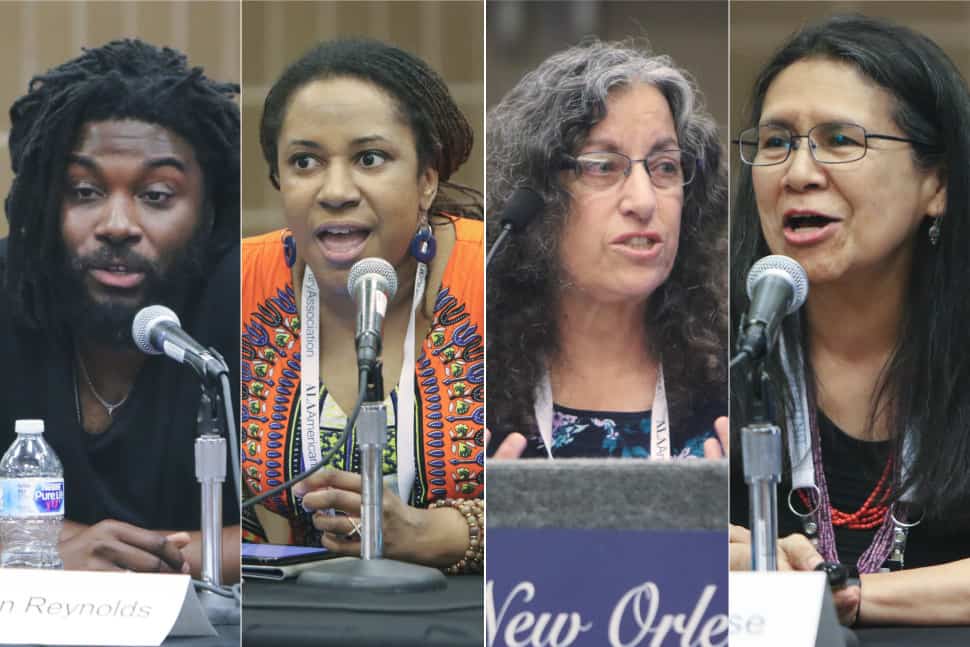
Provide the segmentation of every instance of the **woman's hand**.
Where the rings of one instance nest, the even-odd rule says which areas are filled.
[[[846,626],[851,626],[855,624],[858,618],[861,604],[861,590],[860,586],[853,585],[832,592],[833,600],[838,617],[840,623]]]
[[[497,449],[492,457],[500,459],[510,459],[519,458],[526,448],[527,442],[525,436],[517,432],[513,432],[506,437]],[[486,428],[486,447],[490,442],[490,431]]]
[[[792,534],[777,541],[777,558],[779,571],[809,571],[814,570],[816,566],[824,561],[823,557],[819,554],[808,538],[800,534]],[[751,560],[751,532],[746,528],[732,524],[729,528],[729,560],[730,570],[750,570]]]
[[[717,437],[706,440],[703,445],[704,453],[704,457],[709,459],[722,458],[729,454],[729,420],[726,416],[721,416],[714,421],[714,429]]]
[[[808,538],[800,534],[793,534],[779,540],[777,544],[778,571],[811,571],[825,560],[817,551]],[[750,570],[751,562],[751,535],[749,529],[732,524],[729,528],[729,570]],[[840,623],[848,626],[855,623],[860,607],[861,591],[859,586],[850,586],[833,592],[833,599]]]
[[[751,564],[751,542],[750,531],[746,528],[732,524],[729,527],[729,570],[736,571],[745,571],[750,570]]]
[[[469,541],[468,525],[460,513],[453,508],[419,509],[404,504],[396,493],[384,486],[383,491],[383,539],[384,557],[441,567],[450,566],[463,557]],[[302,507],[313,514],[313,526],[324,533],[321,544],[328,549],[341,554],[360,555],[360,521],[362,478],[357,473],[323,468],[295,486],[294,494],[302,499]],[[329,515],[327,510],[339,510],[347,515]]]

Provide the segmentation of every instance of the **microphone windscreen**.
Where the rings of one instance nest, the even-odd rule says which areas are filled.
[[[161,321],[169,321],[180,327],[181,323],[177,315],[170,309],[161,305],[152,305],[141,309],[134,318],[132,326],[132,334],[135,345],[138,349],[147,354],[162,354],[162,350],[154,348],[150,338],[151,329]]]
[[[753,297],[755,288],[764,275],[769,274],[785,277],[792,287],[793,293],[786,315],[794,312],[802,306],[807,298],[808,288],[808,281],[806,273],[800,264],[789,257],[782,255],[769,255],[758,260],[752,267],[748,274],[746,288],[749,299]]]
[[[544,209],[544,202],[540,195],[532,189],[527,187],[519,187],[513,192],[505,206],[500,223],[508,226],[514,231],[520,231]]]
[[[347,286],[348,291],[352,298],[355,296],[357,283],[367,274],[375,274],[386,280],[387,284],[386,295],[389,300],[393,299],[398,288],[398,280],[393,266],[387,261],[383,259],[374,257],[362,259],[354,264],[349,271]]]

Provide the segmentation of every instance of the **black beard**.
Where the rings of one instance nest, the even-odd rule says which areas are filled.
[[[70,330],[74,337],[121,350],[137,350],[131,332],[132,321],[139,310],[148,305],[163,304],[179,313],[192,286],[197,285],[204,274],[205,242],[197,233],[184,248],[157,262],[153,262],[136,253],[127,245],[106,244],[92,254],[81,256],[65,254],[62,266],[62,280],[57,282],[56,290],[60,323]],[[87,270],[106,266],[112,264],[125,264],[129,271],[145,273],[141,287],[141,296],[136,302],[110,299],[98,301],[93,298],[84,280]]]

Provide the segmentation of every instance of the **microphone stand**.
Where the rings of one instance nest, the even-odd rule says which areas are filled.
[[[202,388],[197,421],[198,435],[195,442],[195,473],[201,489],[202,577],[203,581],[214,586],[221,586],[222,485],[226,476],[226,440],[221,434],[223,419],[220,395],[213,385],[206,383]]]
[[[200,398],[197,422],[197,437],[195,443],[195,475],[200,484],[201,500],[202,579],[204,583],[214,587],[222,587],[221,567],[222,549],[222,489],[226,477],[227,451],[226,439],[222,432],[226,425],[225,408],[219,388],[220,384],[217,375],[214,379],[202,378],[202,394]],[[212,624],[234,624],[240,622],[239,603],[233,598],[204,589],[199,592],[199,598]]]
[[[357,435],[360,447],[362,484],[361,503],[361,559],[334,560],[302,572],[297,579],[298,583],[333,590],[346,590],[350,589],[387,592],[424,591],[447,588],[446,578],[439,569],[383,558],[382,509],[383,488],[382,465],[383,449],[386,443],[387,419],[381,371],[382,362],[374,362],[368,367],[366,376],[367,388],[357,421]]]
[[[768,398],[768,377],[762,357],[745,373],[753,414],[749,423],[742,428],[741,436],[744,477],[749,489],[749,507],[751,523],[751,566],[754,571],[777,571],[777,548],[778,526],[777,487],[781,480],[782,460],[781,428],[771,422],[770,405]]]
[[[362,468],[361,515],[361,558],[365,560],[382,559],[383,553],[382,514],[383,494],[382,451],[386,441],[387,418],[386,409],[383,399],[383,389],[381,371],[381,363],[377,362],[367,375],[367,390],[358,418],[357,425]]]

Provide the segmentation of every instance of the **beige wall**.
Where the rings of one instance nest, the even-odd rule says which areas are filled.
[[[0,197],[7,194],[12,178],[7,142],[9,127],[8,110],[13,101],[24,93],[31,77],[78,55],[83,46],[97,46],[118,38],[137,37],[155,44],[171,46],[184,52],[192,64],[204,67],[208,75],[218,80],[239,82],[240,76],[239,37],[239,4],[233,1],[225,2],[91,2],[0,2],[0,129]],[[4,216],[0,221],[0,238],[7,234],[7,222]]]
[[[553,53],[576,43],[586,36],[594,35],[604,40],[617,40],[629,37],[646,37],[655,53],[670,55],[679,66],[688,70],[695,78],[706,99],[707,105],[722,131],[722,142],[727,146],[728,104],[728,5],[726,0],[632,2],[587,0],[580,2],[526,2],[501,0],[488,2],[487,62],[488,66],[487,102],[490,107],[498,102],[524,74]]]
[[[367,36],[390,43],[416,54],[442,75],[475,131],[475,146],[468,161],[452,179],[481,190],[483,182],[483,46],[484,14],[482,2],[431,1],[393,2],[243,2],[243,9],[243,164],[242,203],[243,235],[250,235],[282,226],[278,194],[266,178],[268,172],[259,147],[258,128],[264,100],[269,88],[285,67],[318,42],[341,37]]]
[[[804,25],[836,13],[853,12],[892,20],[922,33],[934,40],[952,59],[965,78],[970,78],[970,2],[736,2],[731,3],[731,127],[732,137],[739,131],[747,114],[751,90],[757,74],[773,53],[790,35]],[[736,157],[736,152],[732,152],[732,162]]]

